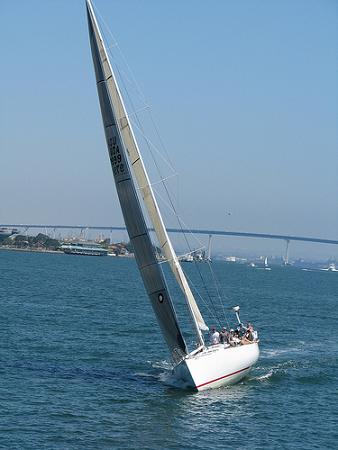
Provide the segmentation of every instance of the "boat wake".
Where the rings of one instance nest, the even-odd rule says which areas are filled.
[[[160,361],[147,361],[150,367],[150,371],[135,372],[133,376],[143,379],[144,381],[149,380],[156,380],[166,385],[173,387],[177,387],[172,379],[173,378],[172,371],[173,367],[171,363],[165,360]]]
[[[299,353],[304,351],[304,347],[301,345],[298,347],[283,348],[275,349],[271,349],[265,350],[261,352],[262,357],[271,358],[271,359],[277,357],[284,355],[290,354]]]
[[[254,380],[259,381],[266,381],[270,379],[275,373],[275,372],[273,369],[271,370],[265,374],[255,377],[251,378]]]
[[[182,389],[186,389],[188,386],[172,372],[173,366],[169,361],[164,360],[158,361],[150,363],[153,368],[161,371],[156,375],[157,379],[165,385],[173,388]]]
[[[171,371],[173,368],[173,366],[169,361],[163,360],[162,361],[158,361],[154,362],[148,361],[148,362],[153,368],[158,369],[164,369],[168,371]]]
[[[153,370],[149,372],[145,373],[144,372],[135,374],[136,376],[140,376],[144,379],[154,379],[160,382],[169,387],[177,389],[188,389],[188,384],[181,379],[177,378],[177,376],[172,372],[173,366],[171,362],[164,360],[159,361],[147,361]]]

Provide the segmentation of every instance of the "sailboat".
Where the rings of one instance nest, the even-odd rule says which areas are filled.
[[[162,218],[124,103],[114,72],[111,65],[97,20],[90,0],[86,1],[90,42],[100,106],[107,145],[118,196],[129,237],[134,249],[135,258],[146,290],[173,362],[173,375],[182,382],[182,386],[195,389],[199,391],[237,382],[245,376],[259,357],[259,349],[257,340],[251,344],[232,347],[224,344],[207,346],[203,335],[209,329],[203,318],[169,237]],[[141,205],[141,201],[145,207],[163,253],[184,296],[192,322],[197,344],[193,350],[189,350],[180,327],[172,299],[152,242]]]
[[[334,272],[338,272],[338,268],[337,270],[335,263],[330,263],[328,267],[326,268],[319,269],[322,271]]]
[[[262,256],[259,261],[254,262],[250,262],[249,266],[255,268],[259,270],[266,270],[270,271],[271,269],[271,268],[268,264],[268,259],[266,256],[263,261]]]
[[[264,269],[267,270],[271,270],[271,266],[270,268],[268,264],[268,259],[269,258],[265,257],[264,262]]]

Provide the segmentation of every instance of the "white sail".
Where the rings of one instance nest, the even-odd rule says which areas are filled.
[[[135,258],[152,306],[171,354],[174,359],[183,355],[187,354],[188,350],[178,323],[174,307],[161,267],[158,263],[153,245],[151,241],[145,220],[143,215],[139,197],[137,193],[132,175],[125,145],[121,136],[120,125],[111,101],[106,79],[107,75],[103,71],[103,65],[106,60],[106,53],[102,43],[94,16],[87,2],[88,12],[88,21],[90,41],[97,87],[107,145],[118,196],[129,237],[134,249]],[[130,297],[125,299],[130,302]]]
[[[126,147],[128,157],[138,186],[159,242],[164,254],[179,285],[185,297],[192,317],[195,325],[200,342],[203,344],[203,339],[200,330],[209,330],[200,312],[194,297],[180,264],[177,256],[173,248],[164,224],[147,174],[144,165],[130,122],[116,80],[115,76],[106,53],[104,44],[96,22],[96,27],[100,37],[100,50],[102,61],[102,67],[107,86],[116,117],[119,122],[119,126],[123,141]],[[96,20],[89,0],[87,0],[92,16]]]

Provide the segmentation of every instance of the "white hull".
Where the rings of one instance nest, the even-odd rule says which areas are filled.
[[[259,357],[259,350],[258,343],[247,344],[234,347],[227,347],[222,344],[210,347],[194,355],[189,355],[174,368],[175,377],[183,382],[186,386],[200,391],[208,389],[215,388],[236,383],[246,376]]]

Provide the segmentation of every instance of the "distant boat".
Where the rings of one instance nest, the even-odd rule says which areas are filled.
[[[322,271],[334,272],[338,272],[338,268],[337,270],[335,263],[330,263],[328,267],[326,268],[319,269]]]
[[[271,268],[268,264],[268,259],[269,258],[265,257],[264,262],[264,269],[267,270],[271,270]]]
[[[129,119],[105,46],[90,0],[87,0],[87,10],[90,41],[101,111],[109,155],[119,199],[126,226],[134,251],[136,260],[142,279],[174,364],[173,373],[176,379],[182,382],[182,386],[192,388],[199,391],[237,382],[245,376],[256,362],[259,356],[258,340],[254,340],[248,345],[231,346],[224,344],[206,346],[203,333],[209,330],[200,311],[167,232]],[[154,229],[160,248],[173,275],[184,296],[195,337],[194,350],[189,350],[181,330],[164,274],[161,261],[159,261],[150,236],[141,203],[142,201]],[[137,292],[132,292],[133,297],[137,300]],[[122,287],[123,279],[118,286]],[[129,348],[125,348],[126,356]]]
[[[335,263],[330,263],[328,267],[324,268],[312,267],[314,268],[302,268],[301,270],[305,271],[316,272],[338,272],[338,270],[336,267]]]
[[[1,240],[5,239],[13,235],[18,233],[18,230],[13,228],[4,227],[0,227],[0,240]]]
[[[227,256],[225,259],[226,262],[232,263],[236,263],[238,258],[234,256]],[[251,266],[251,264],[255,265],[252,263],[250,263]]]
[[[62,244],[60,248],[67,254],[75,255],[92,256],[105,256],[108,254],[108,250],[103,248],[100,244],[89,242],[74,242],[72,243]]]
[[[262,270],[266,270],[270,271],[271,269],[271,268],[268,264],[268,259],[269,258],[265,257],[264,260],[257,261],[253,262],[253,261],[249,263],[249,266],[254,268]]]
[[[180,260],[178,261],[185,262],[194,262],[194,258],[192,254],[190,253],[188,253],[188,254],[180,256],[178,259]]]

